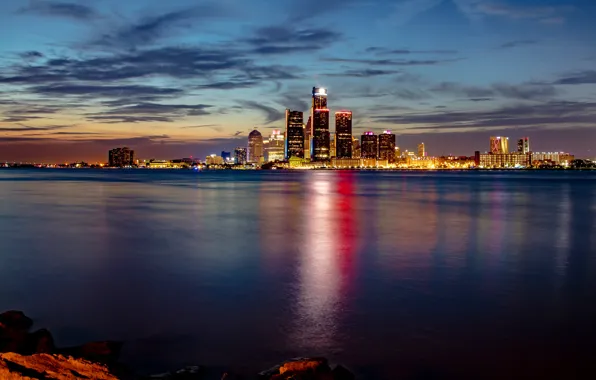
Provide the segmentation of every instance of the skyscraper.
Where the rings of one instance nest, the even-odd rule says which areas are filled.
[[[330,159],[330,143],[329,120],[329,109],[327,109],[327,93],[326,89],[313,87],[312,94],[311,123],[311,161],[326,161]]]
[[[494,136],[493,136],[491,137],[490,138],[490,152],[494,154],[509,154],[508,137]]]
[[[352,111],[340,111],[335,113],[335,122],[336,130],[335,134],[336,140],[336,157],[340,159],[345,158],[352,158]]]
[[[311,146],[310,146],[312,126],[312,116],[309,116],[309,117],[304,130],[304,158],[306,159],[310,159],[311,157]]]
[[[298,111],[291,111],[290,109],[286,109],[286,130],[285,156],[287,159],[294,157],[304,158],[304,142],[305,138],[304,134],[303,113]]]
[[[121,148],[116,148],[109,151],[109,166],[114,167],[119,167],[132,166],[134,163],[134,151],[125,146]]]
[[[418,145],[418,157],[424,157],[426,156],[425,145],[423,142],[419,144]]]
[[[357,137],[353,136],[352,139],[352,158],[360,158],[361,156],[361,148],[359,139]]]
[[[242,164],[240,165],[246,164],[247,160],[247,152],[246,148],[242,147],[236,147],[234,153],[235,159],[235,163],[238,164]]]
[[[530,152],[530,146],[529,137],[524,137],[518,140],[518,152],[526,154]]]
[[[366,159],[376,159],[378,154],[378,147],[377,136],[372,132],[365,132],[361,137],[361,158]]]
[[[256,130],[251,131],[248,137],[248,162],[251,163],[259,164],[263,163],[264,156],[263,153],[264,146],[262,134],[258,130],[254,129]]]
[[[274,129],[269,139],[265,143],[266,162],[279,161],[284,161],[284,136],[278,129]]]
[[[395,156],[396,136],[388,130],[386,130],[378,136],[378,158],[382,160],[386,160],[390,163],[394,163],[396,161]]]

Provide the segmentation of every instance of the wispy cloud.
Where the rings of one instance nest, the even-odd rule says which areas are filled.
[[[504,49],[508,49],[517,47],[522,46],[534,45],[538,43],[538,41],[536,40],[514,40],[516,41],[511,41],[504,43],[499,46],[499,48]]]
[[[253,109],[259,111],[265,115],[265,124],[269,124],[282,119],[285,117],[285,113],[282,110],[265,105],[259,102],[253,101],[239,101],[238,103],[247,108]]]
[[[73,19],[83,21],[87,21],[98,16],[98,13],[92,8],[86,5],[68,2],[53,1],[31,0],[29,6],[20,9],[20,13],[36,14],[36,15],[60,17]]]

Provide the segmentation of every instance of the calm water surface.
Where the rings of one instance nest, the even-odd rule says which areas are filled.
[[[596,348],[596,173],[503,172],[499,173],[314,172],[242,172],[35,170],[0,170],[0,309],[22,309],[35,318],[37,326],[50,328],[60,345],[107,339],[126,340],[125,360],[150,371],[187,364],[229,365],[257,370],[296,355],[323,355],[352,367],[365,379],[440,378],[578,378],[581,370],[593,370]]]

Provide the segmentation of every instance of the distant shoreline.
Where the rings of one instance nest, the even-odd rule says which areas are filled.
[[[503,172],[540,171],[557,172],[580,171],[594,171],[596,168],[435,168],[431,169],[423,168],[328,168],[302,168],[298,169],[292,168],[260,169],[261,168],[249,169],[220,168],[214,169],[206,168],[198,170],[194,170],[191,168],[126,168],[101,167],[103,168],[89,167],[78,168],[72,167],[43,167],[31,165],[16,165],[18,166],[0,167],[0,170],[16,170],[20,169],[39,170],[70,170],[119,171],[155,171],[159,172],[188,171],[211,172],[234,171],[270,171],[291,172],[314,171],[332,171],[375,172]]]

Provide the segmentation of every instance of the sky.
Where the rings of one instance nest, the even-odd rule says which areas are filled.
[[[308,112],[312,86],[327,87],[330,111],[350,109],[354,114],[354,133],[393,131],[402,150],[415,150],[417,143],[424,142],[430,155],[473,155],[474,150],[487,151],[491,135],[509,136],[510,141],[529,135],[533,151],[566,151],[581,157],[596,157],[596,0],[247,0],[127,0],[1,0],[0,5],[0,161],[71,162],[105,162],[108,149],[125,145],[134,148],[138,159],[200,157],[246,145],[247,134],[256,127],[267,137],[273,129],[284,129],[285,108]]]

